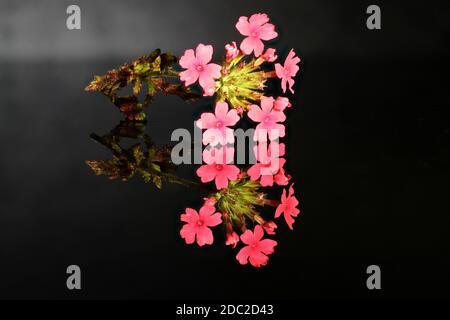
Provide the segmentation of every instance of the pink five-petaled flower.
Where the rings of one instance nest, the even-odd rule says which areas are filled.
[[[234,165],[229,164],[234,161],[234,149],[226,146],[222,146],[221,148],[212,147],[209,149],[206,148],[203,152],[203,160],[206,164],[198,168],[196,173],[201,179],[203,183],[209,182],[215,179],[215,184],[217,189],[227,188],[228,184],[228,180],[236,180],[240,172],[239,168]]]
[[[300,211],[297,207],[299,203],[295,196],[293,195],[294,193],[293,185],[291,185],[289,189],[289,193],[286,197],[286,189],[283,189],[281,200],[281,204],[279,204],[276,210],[275,214],[275,218],[278,218],[283,212],[286,222],[291,230],[293,229],[293,224],[295,221],[293,217],[297,217]]]
[[[274,140],[280,137],[285,137],[285,126],[277,122],[285,122],[286,117],[283,111],[279,111],[274,109],[274,99],[271,97],[261,97],[261,108],[256,105],[251,105],[251,108],[248,112],[248,116],[254,121],[259,123],[256,127],[254,138],[254,140],[261,141],[266,141],[266,137],[268,133],[270,140]]]
[[[266,14],[261,13],[257,13],[252,15],[249,19],[245,16],[241,16],[238,21],[236,25],[237,30],[243,35],[247,37],[241,42],[240,47],[243,52],[248,55],[253,51],[255,56],[258,57],[261,55],[264,49],[264,43],[260,40],[271,40],[277,37],[277,33],[273,24],[269,23],[268,24],[269,18]]]
[[[234,134],[232,129],[228,128],[229,126],[233,126],[239,121],[240,117],[235,109],[229,110],[226,102],[217,102],[215,109],[215,113],[203,113],[200,118],[197,122],[197,126],[202,129],[207,129],[203,134],[203,145],[211,144],[213,147],[219,143],[223,145],[234,142]]]
[[[292,88],[294,84],[294,80],[292,79],[297,73],[299,69],[298,63],[300,62],[300,58],[295,56],[296,54],[292,48],[285,61],[283,67],[280,63],[275,64],[275,69],[277,77],[281,79],[281,85],[284,93],[286,90],[286,82],[288,83],[290,92],[294,93]]]
[[[190,208],[186,208],[186,213],[181,215],[181,221],[186,222],[183,226],[180,232],[181,237],[185,240],[187,244],[193,244],[196,238],[198,246],[202,246],[206,244],[212,244],[214,239],[211,229],[208,227],[213,227],[218,225],[222,222],[221,218],[221,214],[215,211],[215,207],[211,206],[203,206],[200,210],[198,214],[196,210]]]
[[[238,56],[240,52],[235,41],[233,41],[225,46],[226,54],[226,61],[230,61]]]
[[[279,158],[285,155],[285,145],[282,143],[280,144],[274,141],[272,141],[267,148],[267,143],[258,143],[258,145],[254,147],[254,153],[258,162],[248,169],[247,173],[252,181],[258,180],[261,176],[260,182],[261,186],[273,186],[274,181],[280,185],[286,185],[288,181],[284,174],[284,170],[280,173],[286,161],[284,158]]]
[[[226,236],[226,240],[225,244],[227,245],[231,245],[234,249],[239,241],[239,237],[236,232],[232,231],[234,232],[229,233],[228,232]]]
[[[179,62],[181,66],[187,70],[180,73],[180,80],[185,82],[185,86],[188,86],[194,83],[198,80],[200,85],[203,89],[205,95],[211,95],[214,93],[215,83],[214,79],[221,77],[221,66],[213,63],[208,63],[212,60],[213,48],[211,45],[198,44],[194,54],[194,49],[189,49],[185,51]]]
[[[254,229],[254,232],[247,230],[241,235],[241,239],[243,243],[247,245],[240,250],[236,257],[240,264],[247,264],[248,262],[255,267],[259,267],[267,265],[268,260],[267,255],[272,254],[277,243],[276,241],[269,239],[262,239],[264,232],[263,227],[256,225]]]

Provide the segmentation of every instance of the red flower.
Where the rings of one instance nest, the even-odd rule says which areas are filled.
[[[275,218],[278,218],[283,212],[286,222],[291,230],[293,229],[293,224],[295,221],[293,217],[297,217],[300,211],[297,207],[299,202],[294,195],[293,197],[294,191],[292,184],[289,189],[289,193],[286,197],[286,189],[283,189],[281,200],[281,204],[277,208],[275,214]]]
[[[186,208],[186,213],[181,215],[181,221],[186,222],[183,226],[180,232],[181,237],[185,240],[187,244],[193,244],[196,238],[198,246],[202,246],[206,244],[212,244],[214,239],[210,227],[216,226],[222,222],[221,217],[221,213],[215,212],[215,207],[211,206],[205,205],[200,210],[198,215],[197,211],[191,208]]]
[[[269,239],[262,239],[264,232],[263,228],[259,225],[256,225],[254,231],[247,230],[241,235],[241,239],[243,243],[248,245],[240,250],[236,257],[240,264],[247,264],[248,262],[255,267],[259,267],[267,265],[268,259],[267,255],[272,254],[277,243],[276,241]]]

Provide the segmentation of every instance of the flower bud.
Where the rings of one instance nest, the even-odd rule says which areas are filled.
[[[236,44],[237,43],[233,41],[225,46],[226,52],[226,61],[230,61],[235,58],[239,55],[239,50]]]
[[[266,62],[273,62],[277,59],[276,50],[272,48],[268,48],[262,56],[263,58]]]
[[[277,227],[276,223],[272,221],[267,221],[263,226],[264,230],[265,228],[266,233],[270,235],[274,235],[275,233],[275,229],[277,229]]]
[[[239,237],[236,232],[232,231],[234,232],[228,233],[227,232],[226,240],[225,244],[227,245],[231,245],[234,249],[239,241]]]

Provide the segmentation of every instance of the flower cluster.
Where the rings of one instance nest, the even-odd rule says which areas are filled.
[[[264,95],[270,78],[277,78],[281,79],[281,88],[284,94],[288,90],[293,93],[294,78],[299,70],[299,59],[292,48],[289,52],[283,64],[277,63],[278,55],[274,48],[265,48],[264,41],[274,40],[278,35],[268,16],[260,12],[249,17],[240,17],[236,25],[237,30],[245,37],[239,45],[234,41],[225,46],[225,56],[221,65],[212,63],[213,49],[211,45],[199,44],[195,49],[189,49],[185,51],[179,62],[183,70],[180,74],[180,79],[186,87],[192,86],[198,81],[204,96],[213,96],[216,100],[214,112],[204,112],[195,124],[203,130],[202,140],[205,147],[203,154],[203,163],[197,170],[197,174],[203,183],[213,182],[216,190],[207,197],[199,211],[188,207],[180,220],[185,223],[180,232],[181,237],[189,244],[196,242],[200,246],[213,243],[214,237],[211,228],[222,223],[226,231],[225,244],[236,248],[241,241],[243,245],[235,256],[239,263],[260,267],[267,264],[269,255],[273,253],[277,242],[271,239],[263,238],[265,234],[274,235],[278,225],[271,219],[264,219],[261,212],[264,207],[271,207],[273,219],[283,216],[289,228],[293,229],[293,224],[300,211],[297,207],[299,203],[294,194],[293,184],[283,190],[280,200],[267,199],[267,194],[262,191],[262,187],[288,186],[292,177],[285,172],[285,144],[278,141],[286,135],[284,123],[286,119],[285,111],[292,106],[287,97],[272,97]],[[247,168],[240,168],[234,164],[235,152],[233,127],[239,122],[248,120],[255,125],[253,139],[256,144],[253,149],[256,162]]]
[[[168,52],[163,53],[158,49],[116,69],[111,70],[102,76],[96,76],[84,90],[102,93],[114,104],[127,120],[105,136],[90,135],[93,139],[108,148],[114,154],[111,160],[90,160],[86,162],[95,174],[107,176],[111,180],[127,180],[136,175],[141,175],[145,182],[152,182],[160,189],[165,182],[176,183],[191,187],[213,187],[199,210],[187,208],[181,216],[182,226],[180,234],[187,244],[210,245],[215,241],[212,228],[222,224],[225,230],[225,244],[235,248],[241,246],[236,256],[238,263],[260,267],[266,265],[278,242],[264,237],[275,235],[278,226],[274,221],[282,216],[291,230],[296,218],[300,212],[290,175],[286,173],[285,164],[286,145],[279,140],[286,136],[285,123],[286,113],[292,106],[288,96],[269,97],[267,88],[278,78],[282,93],[294,93],[294,79],[299,70],[299,59],[292,48],[283,63],[277,62],[279,54],[274,48],[265,47],[265,41],[274,40],[278,35],[275,27],[264,12],[240,17],[235,27],[244,37],[239,46],[235,40],[226,45],[222,64],[212,63],[214,51],[212,45],[198,44],[196,48],[186,50],[179,60],[180,72],[177,63],[177,58]],[[177,96],[185,101],[197,100],[204,96],[215,98],[214,111],[202,113],[196,124],[202,131],[202,142],[205,147],[202,154],[202,164],[196,172],[202,183],[193,182],[177,176],[170,147],[157,148],[148,136],[144,135],[144,144],[138,143],[127,149],[120,145],[121,138],[141,137],[145,129],[145,108],[152,103],[157,93]],[[235,163],[235,152],[242,149],[235,147],[235,125],[243,122],[249,122],[255,130],[250,135],[255,145],[250,149],[255,159],[246,168],[240,168]],[[279,200],[269,199],[263,188],[276,188],[283,187]],[[131,94],[123,95],[123,89],[132,86]],[[197,92],[196,83],[201,87],[201,92]],[[141,99],[144,89],[145,99]]]

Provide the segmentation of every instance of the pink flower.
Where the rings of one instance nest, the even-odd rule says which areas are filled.
[[[285,146],[283,143],[279,144],[274,141],[270,143],[269,148],[267,148],[267,143],[259,143],[254,149],[255,156],[258,162],[249,168],[247,172],[251,180],[256,181],[261,177],[260,182],[261,186],[273,186],[274,181],[283,182],[285,181],[280,177],[274,178],[283,168],[286,161],[284,158],[279,157],[284,156],[285,152]],[[281,174],[284,176],[284,170]]]
[[[227,245],[231,245],[234,249],[239,241],[239,237],[236,232],[232,231],[234,232],[229,233],[228,232],[226,236],[226,240],[225,244]]]
[[[241,50],[247,55],[254,51],[255,56],[258,57],[262,54],[264,47],[264,43],[260,40],[271,40],[277,37],[277,33],[273,24],[267,22],[269,21],[269,17],[266,14],[260,13],[254,14],[249,18],[245,16],[241,16],[238,21],[236,25],[237,30],[243,35],[247,36],[242,42],[240,46]]]
[[[289,193],[286,197],[286,189],[283,189],[281,200],[281,204],[279,204],[276,210],[275,214],[275,218],[278,218],[283,212],[286,222],[291,230],[293,229],[293,224],[295,221],[293,217],[297,217],[300,211],[297,207],[299,203],[295,196],[293,195],[294,193],[293,185],[291,185],[289,189]]]
[[[203,152],[203,159],[206,164],[198,168],[196,173],[201,179],[203,183],[209,182],[215,179],[215,184],[217,189],[227,188],[229,180],[236,180],[240,172],[238,168],[234,165],[228,164],[234,161],[234,149],[224,146],[223,145],[220,149],[213,147],[209,149],[205,149]]]
[[[241,235],[241,239],[243,243],[247,245],[240,250],[236,257],[240,264],[247,264],[249,260],[251,262],[249,263],[255,267],[259,267],[267,265],[268,260],[267,255],[274,253],[274,248],[277,244],[275,240],[267,239],[261,240],[264,234],[264,229],[259,225],[255,225],[254,232],[247,230]]]
[[[233,41],[225,46],[226,52],[226,61],[230,61],[238,56],[239,54],[240,53],[238,48],[236,42]]]
[[[211,229],[208,227],[212,227],[216,226],[222,222],[220,213],[216,212],[214,207],[210,206],[203,206],[200,210],[198,215],[197,211],[191,208],[186,208],[186,213],[181,215],[181,221],[186,222],[183,226],[180,232],[181,237],[185,240],[187,244],[193,244],[196,238],[198,246],[202,246],[206,244],[212,244],[214,239]]]
[[[187,70],[180,73],[180,80],[185,82],[185,86],[188,86],[194,83],[198,80],[200,85],[203,89],[205,95],[211,95],[214,93],[215,83],[214,79],[221,77],[221,66],[213,63],[208,63],[212,60],[213,49],[211,45],[207,45],[199,44],[196,49],[195,54],[193,49],[189,49],[185,51],[179,62],[181,66]]]
[[[280,168],[280,169],[274,176],[274,180],[276,184],[280,186],[284,186],[288,184],[291,178],[290,174],[286,176],[284,168]]]
[[[263,59],[267,62],[273,62],[279,57],[276,54],[276,50],[272,48],[268,48],[262,56]]]
[[[288,83],[290,92],[294,93],[292,87],[294,84],[294,80],[292,79],[297,73],[299,69],[298,63],[300,62],[300,58],[296,57],[293,49],[291,49],[285,61],[284,66],[278,63],[275,66],[276,75],[281,79],[281,85],[284,93],[286,90],[286,82]]]
[[[240,117],[235,109],[229,110],[226,102],[217,102],[215,109],[215,113],[203,113],[200,118],[197,122],[197,126],[202,129],[207,129],[203,134],[203,145],[211,144],[213,147],[219,143],[223,145],[234,142],[234,135],[233,130],[227,127],[235,125],[239,121]]]
[[[291,106],[291,104],[288,98],[284,97],[276,97],[278,98],[274,101],[274,105],[273,109],[277,111],[283,111],[287,108],[290,108]]]
[[[251,105],[248,115],[252,120],[259,123],[256,127],[254,139],[258,141],[265,141],[268,133],[270,140],[274,140],[280,137],[285,137],[285,126],[277,122],[285,122],[286,117],[282,111],[278,111],[274,109],[274,99],[271,97],[261,97],[261,108],[256,105]]]
[[[276,234],[275,233],[275,229],[277,229],[277,227],[276,223],[272,221],[269,221],[264,224],[263,223],[263,227],[267,234],[272,235]]]

